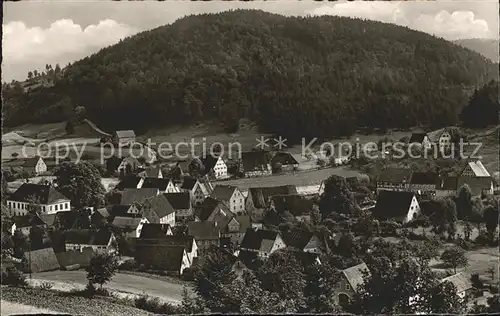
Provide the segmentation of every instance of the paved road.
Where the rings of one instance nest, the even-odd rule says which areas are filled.
[[[117,273],[113,278],[112,281],[105,285],[106,288],[122,292],[137,294],[141,294],[145,293],[149,295],[158,297],[166,301],[177,303],[182,301],[183,284],[178,284],[170,283],[160,280],[133,275]],[[71,285],[85,285],[88,283],[85,271],[52,271],[33,274],[33,279],[38,280],[51,281],[59,283],[65,283]]]
[[[31,314],[35,315],[44,314],[63,314],[65,313],[53,311],[46,309],[18,303],[8,302],[10,301],[1,300],[0,305],[0,315],[6,315],[27,314]]]

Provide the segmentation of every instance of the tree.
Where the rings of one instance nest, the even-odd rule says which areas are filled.
[[[304,289],[304,293],[306,301],[306,309],[308,313],[336,313],[340,312],[339,308],[335,303],[333,299],[335,292],[336,286],[340,280],[341,272],[334,264],[334,259],[329,256],[324,256],[321,258],[322,264],[314,264],[306,268],[305,275],[306,284]]]
[[[325,181],[325,188],[323,193],[320,198],[319,204],[321,213],[324,219],[330,216],[331,213],[334,212],[341,214],[352,214],[356,209],[356,204],[352,193],[345,179],[339,176],[333,175]]]
[[[456,201],[458,219],[462,219],[469,218],[472,212],[472,194],[470,188],[467,184],[464,184],[459,190],[459,192]]]
[[[77,122],[81,122],[82,120],[86,118],[86,108],[83,106],[77,106],[75,109],[75,120],[76,118]]]
[[[494,238],[494,233],[496,230],[498,226],[499,217],[499,213],[498,208],[492,206],[488,206],[484,211],[483,217],[484,223],[485,221],[486,228],[490,236],[491,240],[495,239]]]
[[[498,268],[499,267],[491,266],[485,271],[490,274],[492,281],[495,281],[495,276],[497,272]]]
[[[475,90],[466,107],[465,106],[460,114],[460,118],[466,126],[474,128],[483,127],[496,124],[498,123],[498,113],[500,110],[500,103],[498,95],[498,82],[492,81],[485,85],[478,90]]]
[[[457,246],[453,246],[446,249],[444,251],[441,255],[441,260],[447,265],[452,267],[454,271],[455,274],[456,272],[457,267],[464,267],[468,265],[468,259],[465,254],[465,251],[461,248]]]
[[[116,259],[113,255],[106,253],[96,253],[90,260],[89,266],[86,268],[87,274],[87,279],[90,285],[99,284],[101,289],[104,284],[110,281],[116,272],[118,267],[118,263]]]
[[[460,314],[466,309],[465,303],[456,293],[456,288],[454,284],[448,281],[437,284],[431,291],[428,298],[430,310],[434,313],[439,314]]]
[[[77,208],[81,208],[91,206],[98,207],[104,202],[104,188],[101,182],[101,176],[99,172],[91,163],[85,162],[81,162],[77,164],[72,162],[64,162],[58,167],[54,173],[55,179],[54,181],[57,186],[59,191],[71,200],[73,205]]]
[[[450,232],[454,232],[457,219],[457,213],[456,204],[449,198],[438,198],[440,199],[431,200],[427,206],[428,210],[431,213],[429,217],[434,229],[437,233],[442,234],[446,231]]]
[[[66,123],[65,128],[65,130],[67,134],[71,134],[75,133],[75,131],[74,124],[72,120],[68,120]]]

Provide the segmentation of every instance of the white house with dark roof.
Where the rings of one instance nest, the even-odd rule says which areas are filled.
[[[53,187],[49,185],[36,184],[32,183],[24,183],[11,195],[7,199],[6,204],[10,209],[11,215],[16,216],[27,215],[29,205],[33,204],[40,208],[39,209],[41,213],[49,214],[56,213],[60,211],[67,211],[71,210],[71,201]]]
[[[186,222],[187,220],[194,219],[194,214],[189,193],[187,192],[179,192],[177,193],[165,193],[164,195],[175,210],[176,222]]]
[[[472,283],[468,274],[463,272],[458,273],[445,278],[441,279],[441,283],[445,282],[449,282],[453,284],[454,285],[456,289],[456,293],[461,299],[465,299],[466,296],[470,293],[473,288]]]
[[[220,185],[215,187],[213,193],[212,191],[211,197],[218,200],[223,202],[229,207],[230,211],[236,214],[240,215],[245,213],[245,198],[241,192],[237,187],[233,186]]]
[[[163,193],[162,195],[146,198],[142,205],[140,209],[140,213],[143,217],[147,218],[150,223],[168,224],[172,227],[176,225],[175,214],[175,210],[170,203]]]
[[[36,157],[26,158],[26,159],[23,165],[23,169],[26,171],[32,172],[36,175],[39,175],[43,173],[47,172],[47,166],[43,159],[39,156],[34,156]]]
[[[175,193],[180,192],[179,188],[176,187],[172,180],[173,179],[165,178],[159,178],[145,177],[143,181],[139,183],[141,184],[139,188],[153,188],[157,189],[162,193]]]
[[[138,175],[142,177],[155,178],[163,178],[163,174],[161,170],[161,167],[157,165],[158,166],[150,166],[146,167],[144,171],[140,172]]]
[[[133,144],[135,142],[136,138],[135,132],[132,130],[120,130],[115,132],[113,135],[113,142],[116,143],[119,147]]]
[[[135,203],[141,204],[143,202],[147,199],[153,197],[154,197],[160,194],[160,191],[156,188],[141,188],[139,189],[127,189],[123,190],[123,194],[122,195],[120,204],[123,205],[131,205]]]
[[[375,208],[372,211],[372,215],[376,218],[384,220],[388,220],[389,219],[398,221],[405,224],[417,218],[420,214],[421,210],[415,194],[411,192],[399,191],[388,191],[384,190],[379,192]]]
[[[129,237],[138,238],[141,234],[142,229],[145,224],[149,223],[148,219],[143,217],[141,217],[115,216],[111,224],[114,227],[118,228],[122,230],[125,236]]]
[[[66,251],[82,251],[86,248],[91,248],[95,251],[107,252],[112,253],[116,251],[116,238],[112,232],[106,229],[102,229],[98,231],[86,230],[70,230],[64,232],[64,239]]]
[[[192,201],[192,205],[199,205],[210,195],[211,191],[211,185],[209,181],[202,182],[197,179],[193,177],[185,177],[182,183],[179,188],[179,192],[188,192]]]
[[[208,176],[212,177],[216,179],[223,179],[228,178],[227,167],[227,166],[222,156],[215,157],[211,155],[207,155],[206,157],[201,160],[204,167],[203,171],[202,176]]]

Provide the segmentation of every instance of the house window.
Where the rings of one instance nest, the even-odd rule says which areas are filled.
[[[69,209],[69,203],[65,203],[66,207],[66,209]]]
[[[350,290],[350,285],[346,283],[345,286],[345,290]]]
[[[55,205],[55,211],[58,211],[58,205]]]

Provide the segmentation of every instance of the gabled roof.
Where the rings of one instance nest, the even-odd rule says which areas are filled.
[[[167,178],[158,178],[146,177],[141,187],[143,189],[149,188],[153,188],[157,189],[161,191],[165,191],[170,183],[171,183],[171,179]]]
[[[168,231],[171,229],[169,224],[147,223],[143,225],[141,232],[140,238],[157,238],[161,237],[166,236]]]
[[[278,152],[272,157],[271,162],[273,164],[279,163],[283,165],[298,165],[299,163],[291,153],[285,152]]]
[[[196,217],[198,217],[200,221],[204,221],[207,220],[210,215],[211,215],[215,208],[223,204],[222,202],[216,199],[209,197],[207,197],[200,205],[196,206],[195,213]]]
[[[30,258],[29,263],[31,272],[35,273],[40,272],[58,270],[60,266],[53,248],[51,247],[47,247],[41,249],[33,250],[25,254],[25,256]]]
[[[48,226],[53,226],[56,218],[57,213],[54,213],[50,214],[40,214],[40,217],[44,223]]]
[[[314,205],[314,201],[306,198],[300,195],[276,195],[271,197],[272,204],[273,204],[276,211],[280,214],[284,213],[286,211],[290,212],[294,216],[300,216],[308,214],[312,210]]]
[[[455,192],[458,188],[458,177],[452,176],[445,176],[437,179],[436,190],[455,190]]]
[[[91,225],[89,217],[90,213],[91,212],[83,210],[84,211],[63,211],[57,212],[55,218],[54,223],[58,225],[62,230],[71,229],[88,229]]]
[[[447,281],[452,283],[456,288],[458,293],[468,290],[472,288],[472,283],[470,279],[470,276],[463,272],[461,272],[454,275],[445,278],[440,281],[443,282]]]
[[[302,251],[315,235],[311,232],[300,230],[296,230],[286,233],[284,233],[283,236],[284,241],[288,246],[296,248]],[[319,244],[316,245],[319,249],[322,246]]]
[[[23,166],[24,167],[34,167],[36,166],[38,162],[41,158],[40,156],[33,156],[35,157],[27,158],[26,158],[24,163]],[[42,160],[43,162],[43,159]]]
[[[237,189],[237,187],[228,185],[217,185],[211,195],[211,197],[221,201],[229,201],[234,193]]]
[[[470,167],[476,177],[491,177],[491,176],[484,166],[481,162],[482,161],[476,160],[478,161],[469,161],[467,165],[464,169],[465,171],[465,168]]]
[[[142,245],[150,244],[165,245],[171,245],[184,246],[187,252],[191,252],[195,241],[195,237],[188,235],[160,235],[153,238],[147,238],[141,233],[140,237],[137,241],[137,246]]]
[[[375,208],[373,210],[373,215],[377,217],[384,218],[394,218],[405,217],[407,214],[413,198],[415,194],[411,192],[401,191],[393,191],[383,190],[379,192]]]
[[[267,170],[267,166],[269,165],[271,160],[269,151],[251,151],[249,152],[242,152],[241,156],[243,167],[244,172],[259,170]]]
[[[150,166],[146,168],[145,171],[146,176],[150,178],[158,178],[158,176],[161,171],[161,167],[159,166]]]
[[[193,236],[197,239],[201,239],[205,240],[210,239],[218,239],[220,236],[220,229],[214,223],[210,222],[190,222],[187,224],[188,228],[188,234]]]
[[[416,133],[412,133],[412,134],[410,138],[409,143],[422,143],[425,138],[427,135],[427,133],[423,132],[418,132]]]
[[[435,185],[439,179],[439,175],[437,173],[431,172],[413,172],[411,176],[410,183],[410,184],[421,185]]]
[[[238,230],[242,233],[247,231],[246,230],[252,227],[252,223],[251,218],[249,215],[239,215],[234,217],[234,218],[240,225],[240,230]]]
[[[279,235],[279,233],[274,231],[264,230],[256,230],[249,228],[245,233],[244,237],[241,243],[241,248],[246,249],[257,251],[270,252],[275,242]]]
[[[103,218],[107,218],[111,215],[106,208],[100,208],[96,210],[96,213],[99,213]]]
[[[320,255],[315,253],[310,252],[298,251],[289,251],[290,254],[294,256],[301,266],[307,267],[312,266],[317,263],[320,263],[319,259]]]
[[[202,158],[201,160],[204,167],[204,171],[202,175],[204,175],[210,172],[215,166],[218,161],[219,157],[215,157],[211,155],[207,155],[207,156]]]
[[[13,223],[15,223],[17,229],[23,228],[30,227],[34,225],[37,226],[41,226],[45,225],[45,223],[39,216],[35,216],[25,215],[23,216],[14,216],[12,219]]]
[[[22,202],[28,202],[30,197],[33,197],[39,203],[44,205],[49,204],[55,203],[61,201],[69,201],[69,199],[62,194],[53,187],[45,185],[30,183],[23,183],[7,200]]]
[[[136,189],[139,183],[142,179],[141,177],[133,175],[126,177],[116,185],[117,190],[132,189]]]
[[[409,182],[411,177],[412,171],[411,169],[407,168],[396,168],[391,167],[384,169],[381,173],[377,181],[381,182],[402,183]]]
[[[187,192],[181,192],[177,193],[164,193],[164,195],[175,210],[188,209],[191,207],[191,203],[190,194]]]
[[[151,208],[156,214],[159,218],[162,218],[172,213],[175,213],[175,210],[164,195],[160,195],[152,197],[146,199],[144,203],[144,205],[150,205]]]
[[[259,257],[257,252],[244,250],[240,250],[238,254],[238,259],[243,263],[245,267],[252,270],[256,270],[259,268],[261,261]]]
[[[150,244],[144,245],[146,244],[138,245],[141,241],[137,239],[136,252],[136,261],[139,263],[146,263],[149,265],[153,265],[157,267],[161,267],[163,270],[180,272],[182,261],[186,253],[185,246],[181,245]]]
[[[178,161],[176,165],[176,167],[179,167],[183,174],[188,174],[189,172],[189,162],[184,160],[182,161]]]
[[[365,271],[369,273],[370,273],[368,268],[366,264],[362,263],[355,266],[342,270],[342,272],[351,286],[354,291],[358,291],[360,284],[361,286],[364,282],[363,276],[364,276],[363,272]]]
[[[106,229],[102,229],[98,231],[86,230],[69,230],[64,233],[65,244],[96,245],[104,246],[108,245],[112,235],[111,231]]]
[[[181,186],[181,189],[189,190],[193,190],[193,189],[196,184],[198,180],[196,178],[192,177],[185,177]]]
[[[123,192],[120,204],[125,205],[130,205],[134,203],[139,203],[139,204],[143,203],[146,199],[157,196],[158,194],[158,189],[156,188],[142,188],[140,189],[125,189]]]
[[[136,218],[128,217],[122,217],[118,216],[113,219],[112,224],[114,226],[123,229],[130,229],[134,230],[138,227],[142,220],[142,218],[140,217],[134,217]]]
[[[279,195],[285,195],[298,194],[296,186],[292,185],[287,185],[285,186],[263,187],[249,188],[249,193],[251,196],[254,207],[259,208],[263,208],[267,207],[267,203],[269,203],[272,196]]]
[[[135,138],[136,136],[134,131],[132,130],[118,130],[120,131],[116,131],[115,133],[118,138],[131,138],[131,137]]]

